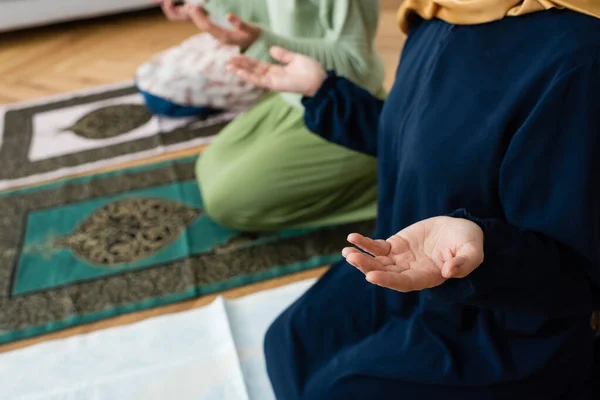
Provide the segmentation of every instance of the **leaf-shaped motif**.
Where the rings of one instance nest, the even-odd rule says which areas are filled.
[[[73,233],[62,240],[61,245],[70,248],[74,254],[92,264],[108,267],[134,262],[149,257],[174,242],[189,225],[200,215],[201,211],[187,206],[178,202],[159,198],[130,198],[117,201],[106,205],[92,213],[86,220],[81,223]]]
[[[79,136],[90,139],[105,139],[115,137],[129,132],[145,124],[150,120],[152,116],[145,106],[136,104],[122,104],[103,107],[90,112],[81,118],[72,126],[64,130],[71,131]]]

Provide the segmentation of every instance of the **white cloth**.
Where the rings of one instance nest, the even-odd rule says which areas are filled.
[[[262,347],[263,337],[271,322],[312,284],[311,280],[255,294],[236,300],[226,300],[219,298],[206,307],[181,313],[159,317],[133,324],[51,342],[0,355],[0,400],[151,400],[175,399],[180,400],[271,400],[274,396],[266,373]]]
[[[140,90],[182,106],[208,107],[233,110],[247,108],[256,102],[266,91],[242,80],[227,70],[227,65],[231,57],[239,53],[239,48],[232,46],[223,45],[210,35],[204,33],[193,36],[176,46],[158,54],[149,61],[138,68],[136,75],[136,84]]]

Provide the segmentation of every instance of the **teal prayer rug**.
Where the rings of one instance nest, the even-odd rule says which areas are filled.
[[[368,233],[374,230],[374,221],[317,229],[300,229],[274,233],[252,234],[230,230],[218,225],[205,214],[194,174],[195,157],[67,180],[37,187],[17,190],[0,195],[0,343],[5,343],[127,313],[181,301],[251,283],[333,263],[338,260],[347,235],[355,231]]]

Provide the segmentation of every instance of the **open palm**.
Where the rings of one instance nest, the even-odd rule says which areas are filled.
[[[478,225],[466,219],[446,217],[436,217],[413,224],[386,240],[374,240],[358,234],[351,234],[347,240],[363,251],[353,247],[345,248],[342,252],[347,261],[365,274],[368,282],[402,292],[416,291],[435,287],[440,285],[450,278],[465,278],[483,262],[483,247],[484,233]]]
[[[299,93],[305,96],[313,96],[326,78],[326,72],[319,62],[309,57],[297,53],[293,53],[279,47],[273,47],[270,52],[274,60],[278,61],[281,65],[273,64],[257,60],[243,55],[239,55],[232,58],[230,62],[230,70],[235,73],[243,79],[257,86],[263,87],[274,91]]]

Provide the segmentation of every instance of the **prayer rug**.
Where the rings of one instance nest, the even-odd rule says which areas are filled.
[[[131,82],[122,84],[105,86],[29,102],[7,105],[0,108],[0,190],[38,183],[49,180],[89,171],[127,161],[143,158],[207,143],[230,121],[240,112],[227,112],[203,118],[173,118],[153,117],[143,105],[143,99]]]
[[[121,314],[180,301],[250,283],[332,263],[338,259],[348,233],[355,232],[371,233],[374,229],[374,221],[319,229],[304,229],[262,234],[249,234],[224,228],[215,223],[204,213],[194,171],[195,157],[76,178],[31,188],[15,190],[0,195],[0,343],[12,341]]]

